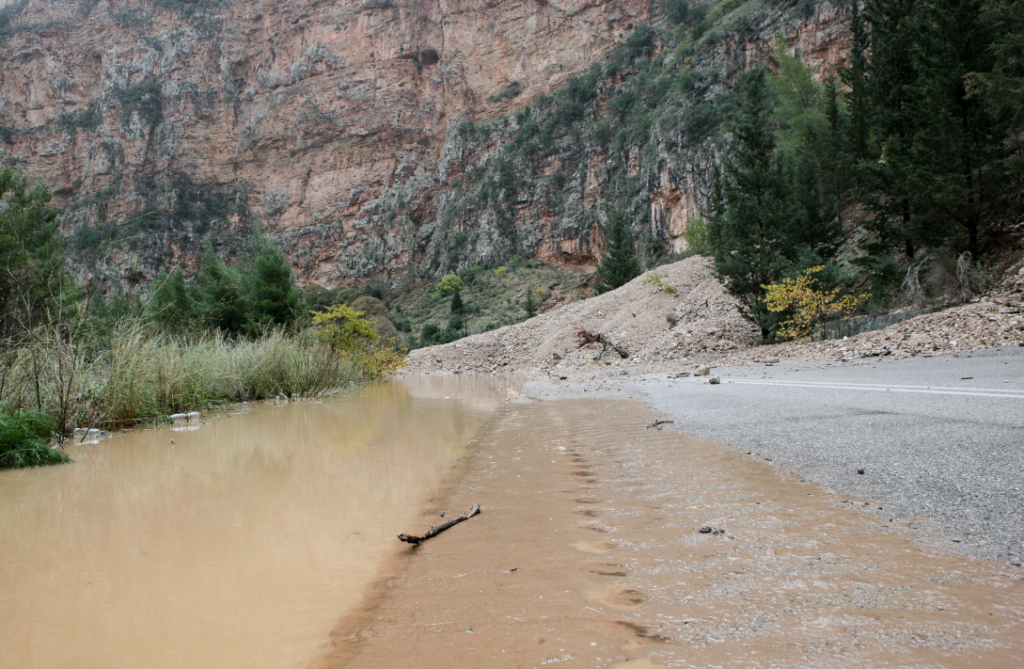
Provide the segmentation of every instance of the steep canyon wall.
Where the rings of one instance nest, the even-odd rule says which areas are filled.
[[[277,240],[303,282],[350,283],[380,272],[396,278],[432,276],[460,265],[498,261],[514,253],[569,263],[591,263],[609,201],[617,198],[649,213],[637,224],[676,244],[686,221],[705,207],[707,174],[721,146],[712,136],[684,144],[666,142],[661,125],[621,142],[586,145],[590,126],[599,125],[610,95],[638,68],[634,64],[608,76],[603,62],[644,23],[664,24],[655,0],[298,0],[161,0],[144,4],[129,0],[18,0],[0,9],[0,130],[5,160],[50,183],[64,212],[64,223],[81,273],[141,283],[169,264],[192,267],[207,236],[224,257],[242,253],[244,240],[257,225]],[[710,74],[689,98],[711,100],[740,68],[771,55],[771,39],[779,30],[822,73],[840,61],[844,47],[843,9],[829,4],[769,7],[748,3],[688,52],[687,68]],[[594,99],[561,135],[555,131],[536,166],[504,158],[527,103],[557,111],[549,94],[579,73],[599,78]],[[482,198],[481,188],[510,166],[521,178],[512,191]],[[629,179],[616,185],[616,160],[625,165]]]

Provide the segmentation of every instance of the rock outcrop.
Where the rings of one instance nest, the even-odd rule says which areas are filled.
[[[91,247],[135,235],[147,240],[109,246],[103,262],[150,274],[159,263],[179,257],[187,263],[212,222],[222,243],[258,221],[284,244],[303,279],[335,283],[346,277],[402,267],[416,254],[418,227],[433,217],[432,198],[448,126],[458,117],[491,118],[555,86],[602,57],[631,25],[649,19],[648,0],[565,0],[506,2],[403,0],[284,1],[226,0],[197,3],[169,0],[146,3],[85,0],[77,4],[22,0],[3,8],[4,43],[0,51],[0,116],[7,158],[50,184],[66,210],[67,231],[92,228],[74,238],[79,247]],[[400,222],[388,216],[399,200],[418,203]]]
[[[631,166],[630,193],[612,193],[609,145],[583,152],[561,148],[549,160],[548,175],[564,168],[570,178],[554,183],[562,202],[557,207],[538,190],[519,192],[502,211],[493,201],[466,205],[517,123],[513,114],[599,63],[643,23],[662,21],[652,0],[342,0],[338,2],[235,0],[77,1],[17,0],[0,9],[0,131],[6,160],[47,181],[55,191],[78,264],[85,274],[143,281],[168,264],[194,266],[202,239],[210,237],[224,257],[239,253],[242,240],[258,225],[274,237],[290,257],[301,282],[348,283],[376,274],[430,277],[450,269],[518,254],[573,264],[592,263],[606,200],[623,197],[648,212],[638,224],[677,249],[687,221],[705,208],[707,175],[721,148],[703,137],[680,149],[654,129],[618,150]],[[695,71],[713,75],[698,93],[708,100],[743,66],[770,58],[772,40],[779,31],[822,73],[841,61],[846,39],[842,10],[830,4],[785,4],[755,11],[740,7],[688,56]],[[487,140],[465,134],[466,123],[499,119]],[[601,101],[617,82],[611,74]]]

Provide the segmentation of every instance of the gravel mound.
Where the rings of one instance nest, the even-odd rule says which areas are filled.
[[[652,270],[614,291],[563,306],[520,323],[462,339],[454,343],[414,350],[410,353],[406,373],[448,371],[487,372],[500,371],[577,369],[603,363],[617,366],[710,359],[749,347],[759,333],[739,312],[736,300],[727,294],[705,257],[691,258]],[[598,342],[578,347],[576,323],[595,334],[601,333],[611,342],[627,351],[630,358],[624,359]],[[660,278],[660,286],[652,282],[655,274]]]
[[[914,318],[892,326],[845,339],[822,342],[791,342],[768,346],[752,346],[760,332],[740,314],[736,300],[726,293],[706,258],[696,256],[648,272],[615,291],[560,307],[523,322],[444,345],[412,350],[405,373],[522,371],[539,370],[555,373],[604,365],[636,367],[656,364],[733,366],[773,360],[843,360],[888,356],[895,359],[970,351],[1009,345],[1024,345],[1024,266],[991,293],[971,303]],[[577,323],[593,334],[602,333],[611,342],[629,352],[627,360],[598,342],[579,347],[575,327]]]
[[[717,359],[716,366],[729,366],[766,361],[772,358],[783,360],[836,360],[851,361],[858,358],[890,356],[894,359],[929,356],[986,349],[1009,345],[1024,346],[1024,266],[994,290],[973,302],[911,319],[881,330],[866,332],[846,339],[821,342],[793,342],[738,351]]]

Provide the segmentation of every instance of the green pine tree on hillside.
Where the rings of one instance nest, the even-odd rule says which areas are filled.
[[[253,326],[258,327],[269,325],[288,325],[296,319],[299,308],[300,294],[293,284],[290,262],[271,240],[264,237],[253,239],[255,254],[249,269],[250,275],[250,305]]]
[[[634,240],[625,215],[622,211],[613,211],[609,216],[609,221],[604,231],[604,252],[598,264],[595,288],[600,294],[620,287],[642,273],[638,259]]]
[[[154,281],[155,288],[148,305],[148,310],[154,322],[166,331],[178,333],[187,331],[192,324],[192,319],[196,309],[196,304],[185,281],[181,268],[177,268],[172,274],[160,273]]]
[[[745,74],[738,86],[738,107],[730,127],[734,140],[733,149],[717,186],[716,214],[707,223],[708,242],[715,260],[715,267],[730,292],[741,301],[748,316],[759,325],[764,339],[768,338],[778,319],[762,302],[764,287],[835,256],[838,246],[839,228],[833,208],[823,201],[815,164],[811,156],[779,151],[776,146],[772,96],[765,70],[758,69]]]
[[[211,243],[207,242],[203,251],[200,268],[195,277],[197,300],[200,304],[200,314],[206,327],[215,328],[231,336],[238,336],[243,334],[248,322],[246,305],[242,295],[238,274],[233,268],[229,268],[216,254]]]
[[[41,323],[54,308],[59,310],[62,305],[77,298],[78,294],[70,275],[65,268],[64,240],[59,231],[60,211],[51,204],[52,194],[43,182],[31,185],[24,174],[10,167],[0,168],[0,335],[6,336],[31,330]]]

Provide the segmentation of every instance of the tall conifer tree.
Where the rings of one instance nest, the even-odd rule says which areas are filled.
[[[200,268],[195,278],[200,312],[207,327],[217,328],[228,335],[237,336],[243,333],[248,323],[247,310],[241,291],[237,274],[233,269],[228,267],[216,254],[211,243],[207,242],[203,251]]]
[[[846,87],[845,98],[849,115],[847,146],[849,154],[856,160],[865,160],[868,156],[868,144],[870,128],[872,123],[868,85],[868,52],[870,48],[869,38],[860,11],[859,0],[854,0],[851,7],[850,18],[851,46],[849,57],[849,66],[841,72],[841,78]]]
[[[720,193],[715,214],[708,223],[708,237],[716,268],[731,293],[741,300],[748,316],[758,324],[764,338],[768,338],[778,318],[762,303],[763,287],[834,256],[838,246],[839,231],[833,207],[823,205],[816,166],[809,154],[795,157],[795,166],[777,150],[772,121],[773,106],[765,70],[759,68],[745,74],[738,85],[738,108],[730,124],[734,142],[717,189]]]
[[[908,260],[914,258],[921,236],[915,227],[913,199],[914,165],[910,155],[918,128],[913,97],[918,75],[914,65],[911,41],[920,28],[917,4],[920,0],[868,0],[864,17],[870,32],[870,54],[865,81],[865,88],[870,105],[869,117],[874,131],[874,146],[862,164],[868,203],[874,215],[868,226],[877,234],[882,246],[900,244]]]
[[[194,300],[184,279],[182,270],[178,267],[171,275],[161,272],[154,281],[155,289],[149,302],[148,311],[155,322],[167,332],[183,332],[189,329],[196,307]]]
[[[601,293],[616,289],[641,274],[641,269],[638,259],[634,240],[624,213],[616,210],[610,213],[608,224],[605,229],[604,251],[598,265],[595,288]]]
[[[921,0],[913,63],[918,74],[914,92],[917,132],[910,157],[913,163],[912,181],[922,221],[927,225],[930,241],[948,241],[952,247],[968,250],[976,260],[979,256],[981,235],[993,226],[1004,212],[1011,190],[1005,163],[1008,119],[992,112],[984,98],[968,88],[980,75],[992,72],[994,63],[991,47],[994,35],[990,24],[984,20],[982,0]]]
[[[265,237],[256,237],[252,242],[255,253],[249,269],[250,295],[249,301],[252,317],[252,324],[257,327],[269,325],[288,325],[295,321],[298,314],[300,294],[293,282],[290,262],[271,240]]]

